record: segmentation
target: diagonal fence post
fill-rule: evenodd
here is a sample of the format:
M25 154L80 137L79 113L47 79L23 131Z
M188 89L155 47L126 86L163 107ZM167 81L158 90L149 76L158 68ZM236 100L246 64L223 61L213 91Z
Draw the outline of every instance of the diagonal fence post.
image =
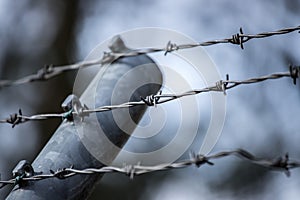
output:
M113 161L128 139L146 110L148 105L142 105L129 108L127 112L121 109L113 111L103 112L95 114L96 121L89 120L90 116L85 117L82 122L74 115L74 123L65 119L37 157L32 164L32 168L35 174L41 172L45 174L49 173L49 170L56 170L66 168L72 166L77 169L94 168L99 168L111 163L106 163ZM128 96L129 91L134 91L130 96L130 101L140 101L142 97L157 93L160 89L162 82L162 75L160 70L153 60L146 55L139 55L137 56L127 57L118 59L108 66L101 76L101 84L96 82L96 85L87 88L79 99L83 103L92 95L95 99L94 105L87 105L95 108L99 106L108 105L112 103L114 95L117 95L117 100L120 104L129 100L121 97ZM102 174L95 174L91 175L78 175L65 179L56 178L30 182L30 181L17 185L8 196L6 200L28 200L53 199L57 200L68 199L85 199L91 194L96 182L101 179ZM82 129L86 131L93 131L96 126L100 127L104 134L98 134L97 140L104 141L109 139L117 148L104 149L105 145L96 143L92 149L99 154L91 153L90 148L83 140L88 140L84 134L77 133ZM130 50L124 44L120 37L114 37L109 48L114 52L122 52ZM125 81L119 88L115 88L120 78L124 77L130 70L134 74L128 77ZM129 120L136 122L135 126L131 126L125 130L118 124L122 123L124 127ZM133 70L136 68L145 64L147 70ZM145 85L137 85L141 80L150 83ZM117 123L114 118L119 115ZM73 98L73 108L76 105Z

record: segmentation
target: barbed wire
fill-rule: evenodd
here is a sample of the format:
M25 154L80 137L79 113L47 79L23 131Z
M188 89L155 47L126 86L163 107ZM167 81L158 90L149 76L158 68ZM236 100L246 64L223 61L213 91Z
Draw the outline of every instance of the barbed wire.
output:
M300 30L300 26L296 26L294 27L286 28L274 31L258 33L259 34L244 34L241 27L239 33L233 35L229 38L208 41L204 42L187 44L180 44L172 43L170 40L165 47L157 48L149 48L137 49L124 53L108 52L104 52L102 58L90 61L85 61L74 64L69 65L59 66L47 65L39 70L35 73L16 80L0 80L0 89L4 87L23 84L38 81L43 81L48 80L59 75L68 71L76 70L87 67L97 65L101 65L113 62L119 58L133 56L158 52L164 52L165 55L174 51L185 49L193 48L201 46L208 46L227 43L238 45L244 50L244 43L248 42L249 40L270 37L276 35L281 35L289 33Z
M72 166L54 171L51 169L49 174L33 173L14 174L14 178L7 180L0 180L0 189L7 185L18 185L21 187L23 183L31 181L37 181L52 178L65 179L77 175L88 175L95 174L118 173L128 175L131 179L136 176L159 171L184 168L193 165L197 167L204 165L214 165L213 160L230 156L236 156L251 163L264 167L270 170L276 170L284 172L288 176L290 176L290 169L300 168L300 161L291 160L288 155L274 159L262 159L257 157L245 150L240 149L229 151L222 151L214 154L204 155L192 153L189 159L171 163L160 164L153 166L144 166L140 164L134 165L124 165L123 167L107 166L96 168L76 169ZM0 123L5 123L12 124L12 127L25 122L39 120L46 120L52 118L73 119L73 116L78 116L83 119L91 113L110 111L116 109L128 108L140 105L154 106L187 96L208 92L223 92L225 95L227 90L241 85L257 83L273 79L279 79L285 77L291 77L295 85L300 75L300 66L290 66L290 70L286 72L279 72L264 76L241 80L230 80L227 74L226 79L217 81L214 85L200 89L196 89L177 94L164 94L160 93L142 97L140 101L122 103L124 104L102 106L94 109L90 109L78 102L73 105L70 109L62 113L39 114L29 116L23 115L21 108L17 113L11 114L9 118L0 120ZM276 35L281 35L300 30L300 26L296 26L275 31L258 33L259 34L244 34L241 27L240 32L229 38L208 41L200 43L182 44L177 44L169 41L165 47L159 48L150 48L136 49L125 53L105 52L100 59L89 61L85 61L69 65L59 66L48 65L41 69L35 74L29 75L16 80L0 80L0 88L37 81L45 81L68 71L76 70L91 66L108 64L120 58L158 52L164 52L165 55L177 50L228 43L238 45L244 50L244 44L252 39L264 38Z
M78 116L82 120L91 113L109 111L117 109L128 108L140 105L154 106L187 96L196 95L201 93L212 92L223 92L225 95L227 90L242 85L248 84L252 84L265 81L267 80L278 79L285 77L291 77L294 84L296 84L296 80L300 75L300 66L290 66L290 70L286 72L282 72L274 73L269 75L242 80L238 81L234 80L229 80L229 74L226 75L226 80L221 80L216 82L214 86L205 87L201 89L196 89L188 91L178 94L161 94L161 90L159 94L153 94L146 97L141 97L141 101L128 102L116 105L109 105L98 107L94 109L89 109L86 105L82 105L82 104L79 100L71 99L73 104L66 111L62 113L44 114L40 114L29 116L23 115L21 109L19 109L18 113L11 114L9 118L4 119L0 120L0 123L5 123L12 124L12 127L15 127L16 125L30 121L43 120L54 118L69 119L73 120L73 116Z
M100 168L96 168L76 169L72 166L67 168L59 169L55 171L51 170L49 174L43 174L43 172L34 172L34 171L30 174L28 170L21 173L16 173L14 178L5 181L0 179L0 189L9 184L16 185L21 185L29 181L37 181L52 178L65 179L77 175L105 174L110 173L117 173L124 174L128 176L132 179L136 176L154 172L175 169L185 168L193 165L199 168L201 166L206 164L210 165L214 165L213 160L230 156L236 156L251 163L264 167L270 170L283 171L289 178L290 174L290 169L299 168L300 166L300 162L289 158L288 152L284 157L278 157L274 159L264 159L257 157L245 150L241 149L238 149L230 151L223 151L209 155L205 156L200 154L191 153L189 159L171 163L167 163L150 166L144 166L140 164L134 165L125 165L122 167L109 166L105 166ZM39 175L31 175L35 173ZM32 168L30 164L29 168ZM28 164L26 167L28 168Z

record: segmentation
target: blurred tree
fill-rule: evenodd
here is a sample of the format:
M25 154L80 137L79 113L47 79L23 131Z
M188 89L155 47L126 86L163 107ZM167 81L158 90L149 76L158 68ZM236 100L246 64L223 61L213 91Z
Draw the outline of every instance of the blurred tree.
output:
M53 1L49 0L40 2L29 0L23 2L7 1L7 9L5 14L12 17L10 26L23 27L22 33L18 28L3 27L0 39L6 44L2 49L0 75L2 79L14 79L21 76L33 73L45 64L53 63L54 64L66 64L74 62L74 55L76 51L75 41L77 20L80 15L78 7L79 5L79 0L69 1ZM2 97L6 96L10 100L9 103L17 105L21 108L28 105L21 105L28 103L31 110L35 113L52 112L61 112L60 104L68 94L72 93L73 80L76 72L61 75L47 82L18 86L18 88L5 88L0 91ZM31 161L34 159L52 134L60 122L59 118L58 120L50 120L46 122L35 123L33 128L37 129L37 136L40 142L36 143L35 150L29 154L25 155L17 152L22 152L22 146L15 151L15 157L5 161L0 161L10 163L5 170L6 174L1 177L11 177L10 172L19 160L25 158ZM27 98L14 92L16 90L34 94L32 101L27 102ZM10 187L0 191L1 199L8 194ZM18 12L8 13L18 6ZM42 30L36 33L30 28ZM29 37L22 37L24 35Z

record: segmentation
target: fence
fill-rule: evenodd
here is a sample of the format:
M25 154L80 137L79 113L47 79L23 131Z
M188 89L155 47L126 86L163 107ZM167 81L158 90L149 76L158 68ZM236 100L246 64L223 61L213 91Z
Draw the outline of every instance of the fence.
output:
M291 169L300 167L300 162L290 159L287 153L284 157L279 157L275 159L265 159L259 158L242 149L237 150L225 151L208 155L200 155L192 153L190 159L169 164L162 164L153 166L131 165L127 165L121 168L110 166L106 166L99 168L89 168L81 170L75 169L71 166L67 168L50 170L50 174L27 175L25 171L21 174L17 174L14 178L5 181L1 180L1 184L0 188L10 184L21 186L23 182L36 181L52 178L65 179L73 176L77 174L93 174L116 173L123 173L133 178L134 176L157 171L182 168L194 165L199 167L205 164L213 165L212 160L230 156L237 156L242 159L261 166L266 167L271 170L276 170L283 171L289 177ZM290 77L295 85L296 81L300 74L300 66L290 66L290 71L274 73L269 75L242 80L230 80L227 74L225 80L220 80L214 85L200 89L196 89L179 94L164 94L160 93L142 97L140 101L123 103L118 105L108 105L99 107L95 109L90 109L81 105L61 113L43 114L38 114L30 116L23 115L21 108L17 113L11 114L8 118L0 120L0 123L7 123L12 125L12 127L22 123L38 120L46 120L50 118L59 118L72 120L72 116L76 115L83 118L88 114L94 112L103 112L118 109L127 108L139 105L153 106L187 96L200 94L206 92L223 92L225 95L227 90L246 84L252 84L273 79L280 79L286 77ZM183 49L201 46L206 46L226 43L238 45L243 49L245 43L253 39L265 38L277 35L281 35L300 30L300 26L280 30L255 34L244 34L241 28L239 33L229 38L218 40L214 40L200 43L188 44L176 44L168 41L166 47L158 48L148 48L133 50L127 53L104 52L102 59L61 66L56 66L48 65L41 69L37 73L15 80L0 80L0 88L18 85L38 81L45 81L68 71L75 70L95 65L102 65L111 62L120 58L158 52L162 52L166 55L171 52Z

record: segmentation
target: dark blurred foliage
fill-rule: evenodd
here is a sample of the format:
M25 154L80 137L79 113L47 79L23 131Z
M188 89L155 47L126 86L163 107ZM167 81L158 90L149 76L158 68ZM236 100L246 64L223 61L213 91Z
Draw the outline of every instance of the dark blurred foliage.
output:
M1 71L0 75L2 79L14 79L35 72L46 64L66 64L75 62L74 53L76 51L75 40L76 35L75 31L77 20L80 15L78 12L79 1L32 1L23 2L23 7L19 8L18 12L6 13L13 16L14 18L6 29L2 31L1 41L5 40L6 44L2 50ZM17 109L17 107L24 108L22 104L28 103L29 109L36 113L61 112L60 104L68 94L72 92L72 89L75 72L71 72L45 82L33 83L29 85L25 85L1 89L1 96L8 96L11 104L15 104ZM0 162L8 163L5 176L2 171L2 177L11 177L9 173L19 160L25 158L32 162L38 153L46 143L60 123L60 119L49 120L49 121L35 123L38 134L38 141L35 145L34 152L25 155L18 152L22 152L22 147L16 150L15 158L9 157L8 160L3 160ZM24 38L22 32L14 32L13 26L28 26L32 23L40 23L42 26L42 30L39 34L35 34L36 38ZM46 23L48 20L43 21L44 18L38 15L34 18L30 18L31 21L25 21L21 20L30 12L37 12L41 14L45 13L51 20L51 24ZM30 90L32 101L17 92ZM8 192L7 188L0 191L2 198ZM53 32L50 38L46 36L48 31ZM17 2L10 4L12 11ZM36 50L40 43L44 43L43 47ZM26 45L22 40L29 40ZM20 50L20 43L25 45ZM43 41L48 38L50 41ZM22 31L31 31L26 29Z

